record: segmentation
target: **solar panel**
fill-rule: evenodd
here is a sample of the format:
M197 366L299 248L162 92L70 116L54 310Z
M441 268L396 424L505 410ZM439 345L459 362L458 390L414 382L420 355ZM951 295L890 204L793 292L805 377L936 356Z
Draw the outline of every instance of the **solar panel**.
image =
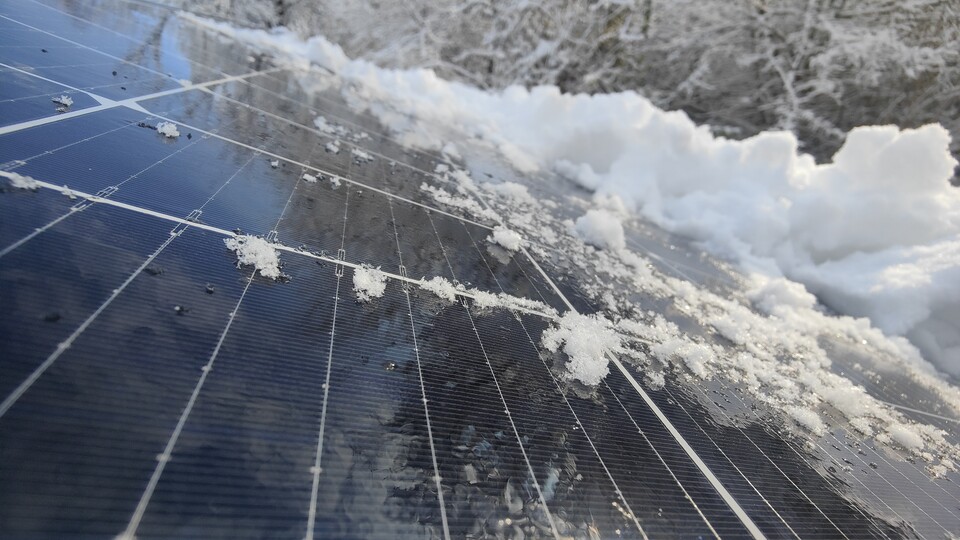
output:
M617 360L599 387L588 393L559 376L563 366L538 345L552 316L529 310L484 310L466 294L450 304L414 284L420 278L442 277L474 289L536 301L557 311L598 312L597 302L558 253L510 253L486 242L494 222L433 198L423 188L450 189L436 168L445 158L401 143L372 116L350 107L321 70L281 67L267 56L178 19L165 6L121 0L86 3L32 1L0 3L0 170L41 180L35 188L0 192L0 509L1 536L16 538L327 537L600 537L943 537L960 532L960 495L952 472L943 481L845 428L839 420L815 443L795 437L742 388L722 379L694 380L669 374L663 389L649 385L635 365ZM957 438L957 420L923 385L894 373L875 378L856 365L872 365L868 354L835 342L837 370L885 401ZM659 270L722 293L730 280L715 261L683 257L683 241L651 228L631 232L631 248L646 252ZM239 233L262 236L278 246L286 279L269 280L237 262L223 241ZM369 304L353 301L354 274L362 263L389 273L384 295ZM644 300L683 324L684 316L653 296ZM169 139L157 131L161 121L176 122L181 136ZM533 177L530 190L550 196L550 186ZM51 101L63 95L73 98L68 107ZM518 174L491 164L498 175Z

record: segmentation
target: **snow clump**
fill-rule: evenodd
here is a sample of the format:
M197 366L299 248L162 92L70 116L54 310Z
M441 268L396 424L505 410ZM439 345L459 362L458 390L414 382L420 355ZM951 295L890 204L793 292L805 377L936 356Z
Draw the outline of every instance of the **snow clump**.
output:
M364 264L354 269L353 278L353 289L357 296L358 302L368 302L373 298L377 298L382 297L385 291L387 276L380 269L380 267L374 268L368 264Z
M574 230L579 237L587 243L602 249L622 250L626 247L624 228L619 219L610 211L593 209L577 219L574 226Z
M72 98L67 95L61 95L52 99L53 103L60 105L64 107L70 107L73 103Z
M228 249L235 252L237 256L237 267L244 265L253 265L261 276L274 280L279 279L282 275L279 268L280 263L278 254L274 247L264 239L250 235L242 235L225 239L224 242Z
M583 315L570 311L556 321L556 324L544 332L541 339L542 346L549 351L555 353L561 351L568 356L566 376L590 386L598 385L609 372L607 355L618 352L622 347L621 338L605 319L597 315Z
M156 129L158 133L168 138L174 138L179 137L180 133L177 128L177 125L171 122L159 122Z
M0 171L0 176L8 179L12 187L20 189L37 190L40 186L39 182L35 179L29 176L22 175L14 172Z
M519 234L503 226L496 226L491 234L488 238L488 241L499 245L510 251L517 251L521 246L522 240Z

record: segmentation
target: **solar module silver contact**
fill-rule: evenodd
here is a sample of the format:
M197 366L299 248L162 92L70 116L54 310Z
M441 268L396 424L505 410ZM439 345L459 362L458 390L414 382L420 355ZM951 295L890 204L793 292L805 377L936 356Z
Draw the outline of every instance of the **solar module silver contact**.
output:
M572 390L538 344L551 316L516 310L483 311L466 295L451 305L416 287L415 280L439 276L484 291L534 300L559 311L596 309L568 274L524 251L500 258L483 249L493 223L432 201L419 186L446 186L434 170L445 158L397 142L372 116L354 111L334 90L307 94L295 80L324 74L286 67L244 46L178 20L165 6L122 0L82 3L33 0L0 2L0 171L37 178L37 187L0 194L0 538L375 538L430 537L660 538L664 537L941 538L960 533L960 493L954 483L934 481L915 463L895 461L837 423L818 444L807 445L783 433L739 390L721 381L668 381L664 389L650 389L635 368L614 358L611 372L591 396ZM261 236L278 245L287 279L272 281L237 263L222 241L239 233ZM361 263L380 267L389 277L383 298L363 304L353 301L352 276ZM904 389L858 379L880 397L957 435L957 419L914 408ZM713 279L709 271L666 258L664 267L694 281ZM334 137L313 123L319 113L354 134ZM161 122L174 122L181 136L169 139L156 131Z

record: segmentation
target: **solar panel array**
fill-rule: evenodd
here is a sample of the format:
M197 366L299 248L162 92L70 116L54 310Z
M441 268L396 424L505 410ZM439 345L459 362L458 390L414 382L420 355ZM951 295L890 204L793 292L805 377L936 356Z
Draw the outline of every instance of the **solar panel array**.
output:
M561 311L594 309L568 274L522 252L508 258L485 249L491 225L453 208L440 208L419 186L445 186L433 171L443 158L399 144L372 118L345 104L337 88L304 90L327 73L285 67L222 36L184 22L165 6L119 0L88 2L0 1L0 169L44 181L36 190L8 189L0 197L0 536L12 538L355 537L682 537L939 538L960 533L960 492L952 481L933 480L916 464L888 459L883 451L836 426L818 445L806 445L780 429L742 393L719 380L695 384L670 380L663 390L651 390L631 366L619 363L592 396L575 393L536 344L551 321L539 313L479 310L468 299L449 305L401 278L440 277L545 303ZM288 280L272 281L241 267L222 241L239 231L277 242ZM354 301L351 276L361 262L391 273L384 296L365 305ZM318 113L346 129L338 154L326 148L335 139L313 125ZM856 381L906 408L915 402L874 381ZM182 135L168 140L155 131L159 121L175 121ZM669 259L665 249L662 264L685 275L704 271ZM956 419L941 415L936 421L956 438ZM631 239L635 248L657 250L658 239ZM73 104L53 103L65 94Z

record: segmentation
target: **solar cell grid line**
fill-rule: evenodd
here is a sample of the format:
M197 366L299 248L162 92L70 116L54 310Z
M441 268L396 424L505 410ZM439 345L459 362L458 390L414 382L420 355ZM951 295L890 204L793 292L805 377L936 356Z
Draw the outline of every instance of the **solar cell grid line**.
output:
M791 488L797 492L816 509L818 513L824 517L843 537L849 537L834 520L830 518L816 502L811 499L805 491L798 486L790 476L786 474L777 462L773 459L728 415L724 409L720 409L720 413L750 445L754 447L759 453L789 484ZM724 394L729 396L731 395L739 400L745 411L750 411L746 414L753 414L760 421L759 414L754 410L746 406L739 394L733 391L721 383L724 388ZM703 433L703 429L699 421L681 404L680 406ZM696 389L704 399L709 400L709 398L700 386L695 384L688 386ZM806 462L806 458L798 453L795 448L791 446L791 449L799 460ZM861 512L858 506L858 511L864 519L870 519ZM850 526L856 527L860 523L856 523Z
M423 365L420 359L420 348L417 344L417 328L413 321L413 306L410 302L410 289L405 286L402 291L407 301L407 310L410 317L410 331L413 338L413 351L417 359L417 374L420 381L420 393L423 400L423 412L427 421L427 437L430 443L430 457L433 462L433 478L437 486L437 499L440 505L440 515L443 521L443 535L446 540L450 540L450 526L447 520L447 506L443 499L443 487L440 476L440 468L437 464L437 450L433 440L433 428L430 423L430 409L427 398L427 389L423 381ZM393 201L388 198L387 203L390 208L390 221L393 225L393 237L397 247L397 258L399 262L398 271L403 277L407 274L406 269L403 265L403 254L400 250L400 234L397 230L397 219L393 212Z
M190 123L174 119L163 114L154 113L155 117L162 120L173 122L195 132L209 135L230 143L252 150L261 152L265 155L283 162L307 168L311 173L318 173L325 176L336 178L340 181L354 185L360 188L381 194L394 199L403 201L407 203L429 209L435 212L449 216L472 224L485 229L493 229L489 225L485 225L465 217L454 214L402 196L396 195L376 187L344 177L314 166L310 166L296 159L220 135L212 131L200 128Z
M148 41L138 39L112 28L97 23L89 19L81 17L35 0L29 0L34 4L75 20L83 22L102 31L105 31L134 43L156 49L160 49L157 45ZM220 75L230 75L219 69L191 59L175 50L173 56L180 59L185 60L192 65L194 64L208 70L215 72ZM104 10L100 10L91 4L87 8L93 10L98 10L98 13L104 14ZM169 9L165 5L163 9Z
M545 304L562 312L565 307L560 298L543 287L544 283L537 284L525 267L524 262L526 258L522 256L522 252L509 252L509 265L515 265L519 270L522 279L516 279L512 281L527 282L535 294L534 300L538 299ZM466 223L460 222L471 244L479 255L484 267L493 279L494 286L502 292L515 295L515 291L509 291L504 288L501 279L491 266L489 260L480 249L479 244Z
M238 105L269 116L288 125L295 125L329 141L336 141L345 146L366 152L379 159L393 161L399 166L412 169L437 179L436 173L406 162L397 155L390 155L343 137L320 130L313 126L292 119L247 102L232 97L222 90L224 85L217 87L212 85L203 87L203 90ZM387 136L378 136L395 144L399 147L399 143ZM295 106L311 110L315 109L299 103L293 102ZM342 117L335 117L339 120L344 121ZM362 128L363 132L368 131Z
M813 502L804 490L797 486L793 479L772 459L762 449L753 439L743 434L746 438L776 469L804 498L816 506L819 512L824 513L821 507ZM746 413L752 416L759 422L763 421L758 411L743 401L743 397L737 392L733 391L722 381L718 381L723 389L725 395L731 396L739 402ZM860 487L873 496L876 501L885 506L899 518L903 521L902 517L888 505L855 475L851 475L853 479ZM809 463L809 458L805 456L793 445L787 445L791 452L800 462ZM857 512L866 520L872 520L856 505ZM708 399L704 391L695 385L690 385L697 388L706 399ZM825 452L822 446L817 441L816 446ZM852 527L860 526L860 523L853 523ZM738 425L737 430L743 431ZM885 535L883 531L878 532Z
M899 475L907 483L904 487L914 487L913 493L904 494L900 488L895 489L909 500L928 517L941 528L949 533L949 529L942 522L944 517L954 518L954 526L960 526L960 517L940 500L905 474L901 468L894 465L880 452L867 445L864 455L857 452L852 452L864 467L869 467L869 463L865 456L867 451L878 459L882 464L896 472L894 476ZM837 426L837 430L849 439L856 440L848 430L841 426ZM936 508L937 506L945 512L945 517ZM886 479L886 476L878 472L878 476ZM929 512L937 513L937 517L932 516ZM926 473L919 471L922 476L927 477ZM932 504L923 501L924 496ZM917 498L921 499L922 505L917 503ZM915 498L914 494L918 494L922 496ZM896 486L892 481L891 485ZM835 437L839 442L839 437Z
M338 266L335 271L336 275L336 287L334 297L333 317L331 322L330 341L328 352L327 365L323 387L323 400L318 433L316 455L314 465L311 471L313 478L307 527L306 540L313 540L316 515L317 499L321 472L324 436L329 395L334 348L337 312L340 301L340 287L344 272L342 266ZM349 190L347 190L344 203L343 221L341 229L341 241L339 254L345 252L346 230L349 208Z
M157 256L177 238L186 228L176 227L171 232L168 238L135 269L120 286L113 290L109 297L73 331L67 339L57 345L55 351L48 356L45 361L41 364L0 403L0 420L17 401L54 363L93 322L126 288L129 284L155 260Z
M186 92L195 89L203 90L207 85L216 84L251 76L263 72L256 72L232 76L222 79L195 84L183 85L171 89L163 90L120 100L112 100L84 90L69 86L64 83L4 64L0 64L0 66L16 70L25 74L75 90L86 94L98 101L100 105L54 115L9 125L0 126L0 135L11 133L94 113L118 107L126 107L141 112L145 111L139 102Z
M36 237L67 218L90 207L91 205L97 203L87 200L83 200L74 205L68 212L37 229L8 247L0 251L0 258L8 254ZM143 169L112 186L114 191L118 189L128 182L136 178L143 173L161 164L168 159L198 143L203 139L197 137L197 140L191 142L187 145L179 148ZM113 193L104 193L103 197L108 197ZM105 190L111 186L104 186Z
M710 531L715 537L719 538L719 535L710 523L697 504L677 478L673 471L647 437L627 410L617 398L617 402L637 429L644 440L670 475L670 476L680 489ZM546 362L537 350L536 344L531 336L529 331L523 321L523 318L517 315L516 319L527 338L527 340L537 353L537 355L553 379L554 384L557 388L567 406L573 414L584 435L586 435L586 428L577 416L566 395L560 388L559 382L555 379ZM464 225L472 245L480 254L481 259L491 274L493 274L486 257L484 257L476 241L470 233L469 229ZM494 274L494 279L498 288L503 292L503 288L499 280ZM590 443L594 450L599 460L601 458L591 439ZM609 478L613 482L613 476ZM523 275L526 276L525 270Z
M140 273L152 263L160 254L167 247L187 229L190 225L178 224L171 231L170 236L116 289L110 295L65 341L60 343L55 351L15 390L0 404L0 419L16 401L70 346L93 322L123 291L136 277ZM200 210L247 166L254 156L250 157L222 186L201 205ZM51 222L51 226L37 230L41 232L49 229L64 218L82 210L87 207L78 208L75 204L67 214ZM0 256L6 254L6 249Z
M925 508L927 504L921 506L914 498L907 495L893 482L881 473L875 476L879 478L898 495L900 499L908 503L908 506L912 506L924 516L934 525L934 529L938 529L948 535L952 533L937 519L932 516ZM845 443L838 437L835 430L828 430L829 437L833 439L840 448L845 447ZM877 457L885 463L889 468L894 470L907 481L912 483L898 468L891 465L877 452ZM859 453L851 452L855 459L859 461L862 467L869 468L868 462ZM890 497L885 496L881 498L886 505ZM838 426L838 429L846 434L846 430ZM928 499L934 499L927 494L922 492ZM907 521L916 524L916 520Z
M164 448L157 461L156 467L121 537L127 540L132 540L136 538L136 534L159 481L162 475L167 462L171 459L178 440L205 383L230 329L234 322L236 315L256 276L256 272L251 272L242 292L233 310L229 315L225 326L214 349L210 355L207 363L203 368L192 393L185 406ZM287 205L293 197L300 180L291 191L287 201ZM274 230L282 219L287 206L286 205L278 217Z
M678 401L679 408L685 413L693 424L700 432L705 440L709 441L738 474L762 500L765 505L778 517L794 536L799 538L795 530L773 505L765 494L753 483L749 477L728 455L724 450L702 427L699 421ZM834 531L828 533L829 537L834 537L838 535L844 538L848 538L847 534L842 530L798 487L794 484L792 480L784 475L785 479L811 504L830 525ZM745 439L758 450L760 454L776 468L780 470L774 461L770 459L756 443L734 423L730 422ZM669 388L663 388L675 401L676 399ZM721 409L723 415L730 420ZM698 388L697 385L690 385Z
M792 454L798 457L799 463L803 463L807 467L813 468L813 465L808 463L808 458L804 457L804 454L793 445L786 441L784 441ZM898 517L901 521L905 523L902 517L898 514L885 502L860 482L858 478L854 476L854 480L866 489L870 494L874 496L879 503L884 506ZM758 412L748 407L744 402L744 406L750 411L757 421L762 423L764 421ZM881 529L873 528L870 535L878 535L887 536L887 532ZM873 527L872 518L860 512L858 506L853 505L864 518ZM854 522L849 526L855 528L862 527L863 523L855 519ZM810 499L806 492L797 487L799 491L805 499ZM805 469L797 472L796 474L809 474L811 471ZM825 451L819 443L815 443L815 447L819 448L823 451ZM677 396L673 394L672 401L678 402ZM848 529L846 533L853 534L853 530ZM778 470L781 467L777 465Z
M435 481L442 518L442 527L445 540L451 539L449 524L443 494L442 480L437 458L436 445L434 441L433 431L430 418L428 401L424 379L419 347L417 343L417 332L408 288L404 286L403 291L407 304L418 374L427 430ZM394 236L397 248L397 253L401 275L405 274L399 242L399 235L394 224ZM391 211L391 220L395 225L395 219L392 209L392 201L388 199Z
M548 518L553 535L559 539L559 533L542 490L524 446L518 430L511 414L506 400L483 344L468 306L463 303L463 308L467 315L486 363L498 393L506 415L516 439L535 489ZM431 227L437 239L444 260L456 283L457 278L446 251L431 217L427 214ZM641 533L646 539L646 535L640 527Z

